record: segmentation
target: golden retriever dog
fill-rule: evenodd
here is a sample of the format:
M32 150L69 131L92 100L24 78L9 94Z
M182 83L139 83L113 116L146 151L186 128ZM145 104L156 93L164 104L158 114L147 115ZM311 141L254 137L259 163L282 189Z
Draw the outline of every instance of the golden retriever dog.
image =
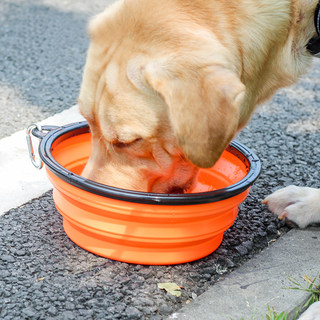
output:
M278 88L291 85L306 71L319 47L319 0L119 0L96 17L90 23L89 30L91 39L79 97L79 107L82 114L88 121L92 135L92 153L83 172L84 177L105 184L120 188L157 193L183 193L192 190L197 177L198 167L212 167L238 131L245 126L256 107L272 96ZM320 190L291 186L274 193L264 200L271 210L281 218L286 217L303 227L312 222L320 221Z
M245 126L256 107L272 96L278 88L291 85L306 71L311 62L311 58L320 51L319 39L320 25L318 0L119 0L93 19L89 27L91 39L79 99L79 107L82 114L88 121L92 135L92 153L82 174L86 178L119 188L158 193L183 193L192 190L197 177L198 167L212 167L238 131ZM320 220L320 190L293 186L289 186L270 195L263 201L280 218L286 217L302 227ZM303 314L301 320L319 320L320 305L316 304Z

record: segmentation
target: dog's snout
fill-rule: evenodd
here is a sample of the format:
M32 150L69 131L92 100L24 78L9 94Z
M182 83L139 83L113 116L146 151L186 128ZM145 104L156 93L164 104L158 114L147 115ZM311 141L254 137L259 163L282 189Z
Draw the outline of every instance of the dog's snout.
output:
M171 186L167 191L166 193L171 194L182 194L184 193L184 189L182 187L178 186Z

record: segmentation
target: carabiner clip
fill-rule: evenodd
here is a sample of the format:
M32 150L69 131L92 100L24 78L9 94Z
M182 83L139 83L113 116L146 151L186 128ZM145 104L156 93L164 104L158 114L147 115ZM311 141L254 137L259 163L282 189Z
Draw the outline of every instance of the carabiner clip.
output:
M37 161L36 156L37 155L35 155L32 141L31 132L36 128L40 133L42 129L40 125L36 124L32 124L27 128L26 133L26 138L28 147L29 155L31 161L34 166L35 167L40 170L43 166L43 163L40 157L39 158Z

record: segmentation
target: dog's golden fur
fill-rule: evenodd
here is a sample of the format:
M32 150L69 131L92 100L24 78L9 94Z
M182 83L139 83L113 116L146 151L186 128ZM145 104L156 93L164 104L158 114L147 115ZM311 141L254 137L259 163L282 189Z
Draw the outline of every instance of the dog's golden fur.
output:
M93 180L118 187L153 192L182 192L191 189L199 167L211 167L237 132L247 123L256 106L269 98L278 88L292 84L308 67L311 57L306 48L306 44L316 33L313 20L317 0L120 0L92 20L89 28L91 39L79 100L80 110L88 121L91 129L93 150L83 175Z

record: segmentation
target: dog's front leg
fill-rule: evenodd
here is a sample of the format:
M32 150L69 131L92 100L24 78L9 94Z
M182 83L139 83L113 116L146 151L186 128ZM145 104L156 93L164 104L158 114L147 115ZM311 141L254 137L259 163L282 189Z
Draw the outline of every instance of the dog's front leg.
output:
M288 220L292 221L297 224L301 229L312 223L320 222L320 189L311 188L307 187L300 187L292 185L279 190L278 190L267 197L263 200L263 203L268 205L269 209L281 219L287 218Z

